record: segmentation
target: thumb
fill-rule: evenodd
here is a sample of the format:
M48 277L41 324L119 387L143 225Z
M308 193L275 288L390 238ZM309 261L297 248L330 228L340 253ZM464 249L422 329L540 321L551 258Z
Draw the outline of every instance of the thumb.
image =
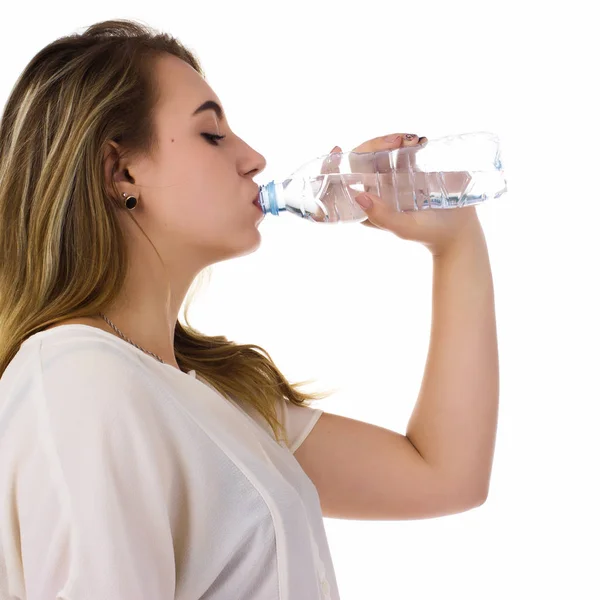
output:
M373 208L373 201L371 197L368 193L359 193L355 198L355 200L363 210L367 211Z
M399 212L384 202L379 196L369 193L359 193L354 200L359 204L369 219L362 223L398 234L403 231L410 229L414 216L409 212Z

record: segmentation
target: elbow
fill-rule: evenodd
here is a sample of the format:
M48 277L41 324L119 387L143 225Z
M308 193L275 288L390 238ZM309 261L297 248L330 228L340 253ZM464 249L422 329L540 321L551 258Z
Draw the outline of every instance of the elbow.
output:
M473 507L477 507L483 505L486 501L488 496L489 490L486 488L484 491L479 493L474 496L475 500Z
M483 488L479 487L475 488L472 486L467 490L463 489L463 490L459 497L462 498L462 502L469 508L475 508L485 503L487 499L489 491L487 487Z

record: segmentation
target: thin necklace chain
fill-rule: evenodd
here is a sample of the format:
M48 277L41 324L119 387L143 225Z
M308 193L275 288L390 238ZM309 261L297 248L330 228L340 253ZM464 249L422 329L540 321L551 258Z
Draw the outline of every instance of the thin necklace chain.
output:
M142 348L124 335L103 313L99 313L106 322L124 339L145 353L146 353L151 355L164 364L164 361L160 357L153 353Z

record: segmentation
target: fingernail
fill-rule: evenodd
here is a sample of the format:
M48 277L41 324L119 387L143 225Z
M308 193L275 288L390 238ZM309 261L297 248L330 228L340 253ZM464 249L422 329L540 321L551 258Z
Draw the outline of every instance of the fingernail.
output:
M333 153L337 153L341 152L341 148L339 146L335 146L330 152L330 154Z
M393 134L391 135L385 136L384 139L386 142L393 143L398 142L401 138L402 136L398 134Z
M363 194L361 195L356 195L355 200L364 210L368 210L372 207L373 203L367 195Z

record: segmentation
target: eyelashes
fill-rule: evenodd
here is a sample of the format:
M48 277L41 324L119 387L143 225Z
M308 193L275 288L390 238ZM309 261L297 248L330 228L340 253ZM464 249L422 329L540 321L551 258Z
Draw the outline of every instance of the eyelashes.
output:
M227 136L205 133L200 134L209 141L210 144L217 146L219 145L218 140L222 140Z

